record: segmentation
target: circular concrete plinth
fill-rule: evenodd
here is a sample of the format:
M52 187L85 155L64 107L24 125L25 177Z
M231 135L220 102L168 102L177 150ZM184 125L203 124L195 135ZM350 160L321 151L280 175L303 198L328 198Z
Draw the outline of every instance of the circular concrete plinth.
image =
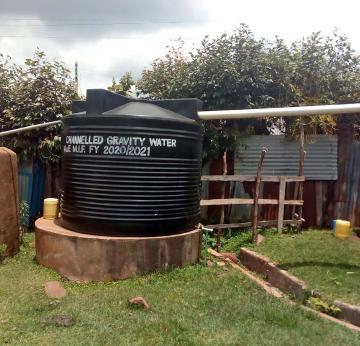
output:
M68 279L81 282L96 281L107 281L123 279L148 272L165 270L170 267L177 267L198 262L201 240L201 232L198 228L189 232L179 234L155 237L125 237L103 236L73 232L62 227L57 221L40 218L35 222L36 234L36 258L39 263L56 271Z

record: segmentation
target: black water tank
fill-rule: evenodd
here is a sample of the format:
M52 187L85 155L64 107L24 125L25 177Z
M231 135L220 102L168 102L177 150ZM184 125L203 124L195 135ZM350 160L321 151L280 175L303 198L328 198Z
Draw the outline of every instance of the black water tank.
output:
M103 90L88 90L86 102L76 103L73 108L83 111L63 118L64 127L62 138L62 185L61 214L63 225L70 229L82 232L139 236L174 233L192 228L199 222L200 181L202 144L201 127L197 120L197 111L201 106L201 102L195 99L152 101L131 99Z

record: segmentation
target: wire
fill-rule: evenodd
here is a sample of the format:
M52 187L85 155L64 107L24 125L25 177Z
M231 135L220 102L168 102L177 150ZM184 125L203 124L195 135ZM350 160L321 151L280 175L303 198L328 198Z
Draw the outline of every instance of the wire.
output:
M70 23L70 22L62 24L19 24L21 25L15 24L0 24L0 27L18 27L22 26L31 27L49 27L72 26L100 26L123 25L145 25L168 24L177 24L194 23L198 23L211 22L211 20L195 20L191 21L132 21L112 22L82 23ZM23 21L27 21L24 18ZM38 21L42 21L39 18ZM5 20L3 19L0 17L1 20Z
M173 37L161 37L157 36L151 37L140 37L130 36L114 37L98 36L90 35L86 36L82 35L78 36L79 35L73 36L48 36L28 35L0 35L0 38L34 38L55 39L77 39L81 38L106 39L112 40L110 39L119 40L157 40L161 39L166 40L171 40L175 38ZM191 37L181 37L182 40L190 40L199 39L201 38Z

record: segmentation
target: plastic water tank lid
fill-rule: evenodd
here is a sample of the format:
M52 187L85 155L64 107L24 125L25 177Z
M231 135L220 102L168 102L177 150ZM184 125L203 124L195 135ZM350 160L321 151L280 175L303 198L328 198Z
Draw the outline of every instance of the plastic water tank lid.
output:
M172 111L158 106L153 104L141 102L129 102L124 105L118 107L103 113L103 115L125 115L143 117L150 117L156 119L160 119L173 121L177 121L185 123L192 123L190 124L196 123L196 121L188 118L180 114L176 113Z

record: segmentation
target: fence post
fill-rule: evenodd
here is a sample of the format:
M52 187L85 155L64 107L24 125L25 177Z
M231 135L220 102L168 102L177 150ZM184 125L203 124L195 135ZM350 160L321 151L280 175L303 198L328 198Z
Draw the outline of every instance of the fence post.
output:
M256 243L258 238L258 229L257 231L258 223L258 211L259 207L258 203L259 197L260 187L261 177L262 167L265 156L267 149L263 147L258 164L257 173L255 183L254 203L253 212L253 217L252 224L253 228L252 235L252 242Z
M277 229L279 233L282 233L283 224L284 212L284 205L286 186L286 178L285 176L281 176L280 179L279 187L278 208L278 216Z

